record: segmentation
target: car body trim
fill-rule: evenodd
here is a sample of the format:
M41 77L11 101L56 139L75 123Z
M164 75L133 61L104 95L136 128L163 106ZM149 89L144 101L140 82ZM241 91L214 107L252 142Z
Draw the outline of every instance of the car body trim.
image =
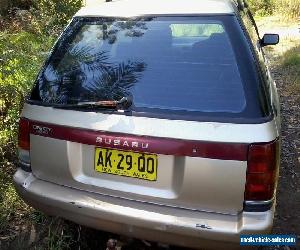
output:
M84 191L80 191L58 185L45 181L37 179L31 174L23 171L19 169L14 176L14 183L17 191L21 197L34 207L47 213L64 217L77 223L104 230L133 237L140 238L168 243L173 243L175 238L177 244L187 247L203 247L210 248L216 244L213 249L220 249L230 243L239 248L239 234L265 234L271 231L272 224L274 213L274 206L269 210L261 213L243 212L236 215L227 215L212 213L192 211L149 204L133 201L125 201L124 199L105 196ZM31 180L26 189L22 183L26 180ZM228 246L228 249L234 249L233 246Z
M19 167L23 170L27 172L31 172L32 171L31 168L31 164L30 163L26 163L20 160L19 159L17 166L18 164L18 168Z
M245 201L244 204L243 210L247 212L262 212L270 210L270 208L274 205L275 201L275 198L272 199L267 201Z
M184 1L178 0L164 1L156 0L152 1L140 0L126 0L122 1L111 1L109 2L99 1L95 4L88 5L80 9L74 16L116 16L129 17L142 15L165 14L203 14L229 14L234 13L234 5L232 1L228 0L201 0L203 1L193 0Z
M97 131L86 129L64 126L36 121L30 121L30 133L36 135L80 143L90 145L94 145L99 147L112 148L124 150L132 150L137 152L154 153L166 155L200 157L212 159L246 161L249 144L243 143L210 142L205 141L185 140L179 139L132 135L128 134L103 131ZM35 127L41 127L48 132L46 133L40 133L40 130L36 130Z

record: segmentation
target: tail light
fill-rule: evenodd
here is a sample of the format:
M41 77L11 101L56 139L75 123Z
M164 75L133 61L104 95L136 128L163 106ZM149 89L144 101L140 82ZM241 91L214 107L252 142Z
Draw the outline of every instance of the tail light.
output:
M25 150L29 150L30 148L30 125L29 120L28 120L24 118L20 118L19 125L19 133L18 144L19 148Z
M30 160L30 123L28 119L24 118L20 118L19 125L19 135L18 139L19 157L19 167L26 171L31 171Z
M278 175L279 159L279 141L277 140L270 143L264 144L253 144L249 146L248 157L248 161L247 176L245 192L245 201L265 201L272 200L276 187L277 179Z

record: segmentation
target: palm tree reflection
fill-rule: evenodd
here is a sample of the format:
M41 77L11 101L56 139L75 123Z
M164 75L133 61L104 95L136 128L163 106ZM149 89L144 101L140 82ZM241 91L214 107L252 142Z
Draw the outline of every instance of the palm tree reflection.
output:
M150 21L154 18L148 17L150 18L145 18L138 20L119 21L115 22L105 22L107 23L103 25L103 40L108 40L109 44L112 44L116 42L117 38L117 33L121 31L126 31L125 36L132 37L141 37L145 32L148 28L147 29L146 21Z
M106 100L118 100L122 97L130 95L130 89L138 80L141 76L141 72L145 70L146 66L145 63L136 62L132 62L128 61L127 63L121 63L117 65L110 67L104 72L103 72L101 76L94 80L94 82L85 88L84 98L88 99L92 99L96 98L100 96Z
M76 34L69 35L76 38L68 45L62 45L61 48L66 48L64 53L59 51L54 54L53 58L38 79L39 83L39 92L41 100L48 103L59 103L61 104L74 103L85 100L91 101L108 100L118 100L123 97L131 95L130 90L142 75L142 73L146 68L146 64L143 62L129 60L118 62L111 62L109 52L96 48L85 42L86 36L82 33ZM137 38L142 36L147 28L145 22L141 21L131 21L106 22L98 27L102 27L102 37L98 41L106 41L111 45L117 41L118 33L122 30L124 35Z

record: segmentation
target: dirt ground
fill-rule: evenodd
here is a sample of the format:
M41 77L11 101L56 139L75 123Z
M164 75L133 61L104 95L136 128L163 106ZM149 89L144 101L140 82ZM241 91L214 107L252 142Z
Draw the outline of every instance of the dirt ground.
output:
M300 107L295 96L285 93L285 83L281 73L277 71L273 71L275 79L278 85L280 95L282 112L282 144L281 165L279 182L277 200L277 211L275 217L274 233L287 233L300 235L300 123L299 125L300 117Z
M278 62L283 54L294 46L299 45L300 39L300 25L296 24L295 25L283 24L279 27L274 26L272 18L261 20L258 24L261 34L266 33L279 33L281 37L281 43L272 50L267 51L267 56L270 61L272 73L277 86L280 97L282 122L282 142L281 163L279 183L277 195L277 205L273 231L277 234L297 234L300 238L300 93L292 90L291 91L288 73L281 69Z

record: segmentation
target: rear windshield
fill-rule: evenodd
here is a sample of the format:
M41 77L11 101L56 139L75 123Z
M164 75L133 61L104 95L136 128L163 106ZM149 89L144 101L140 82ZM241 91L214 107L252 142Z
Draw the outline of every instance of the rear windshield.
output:
M255 85L256 79L249 79L251 64L251 57L246 51L242 51L248 55L239 55L236 47L241 47L233 36L240 36L241 32L237 28L233 16L222 17L148 17L133 19L107 18L75 18L59 41L37 80L36 87L31 98L47 104L73 104L78 102L112 100L119 100L123 97L129 97L134 101L130 109L137 112L189 115L195 116L199 115L232 117L263 116L263 110L260 102L253 102L253 95L259 100ZM249 92L249 80L254 85Z

